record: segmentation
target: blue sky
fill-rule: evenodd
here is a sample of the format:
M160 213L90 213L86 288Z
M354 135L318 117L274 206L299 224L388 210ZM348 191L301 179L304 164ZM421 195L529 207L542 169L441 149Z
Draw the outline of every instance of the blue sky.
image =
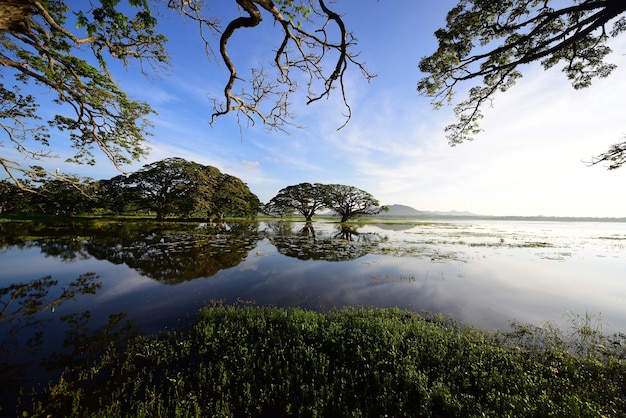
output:
M626 217L626 196L623 192L626 168L609 172L602 166L588 167L583 163L626 136L626 35L611 41L614 52L608 59L619 66L609 78L595 81L590 89L575 91L558 67L546 72L534 64L523 69L524 77L507 93L496 97L493 108L485 111L481 134L472 142L450 148L445 138L444 127L453 121L452 108L434 111L426 98L420 97L415 89L421 75L417 67L420 58L436 50L434 31L444 25L446 13L457 1L389 0L338 1L335 5L358 40L362 59L376 76L369 85L354 67L347 72L345 80L353 119L340 131L343 110L338 95L307 106L302 98L294 99L292 108L302 129L290 128L290 135L269 131L260 124L240 129L234 117L225 116L209 127L212 109L206 93L219 96L228 77L224 66L206 60L195 26L169 14L161 19L161 30L168 36L173 68L161 78L142 78L137 66L115 72L115 76L131 97L149 102L156 111L149 158L128 168L132 171L147 163L174 156L217 167L224 172L240 177L264 203L284 187L302 182L340 183L355 186L371 193L382 204L406 204L421 210L465 210L484 215L536 215ZM232 40L232 56L242 75L248 75L248 66L270 62L281 32L267 17L259 27L238 32ZM63 158L42 162L47 168L64 170L98 179L119 174L104 156L98 156L100 161L95 167L63 164ZM225 21L239 13L228 1L212 11ZM66 143L60 135L55 135L55 147Z

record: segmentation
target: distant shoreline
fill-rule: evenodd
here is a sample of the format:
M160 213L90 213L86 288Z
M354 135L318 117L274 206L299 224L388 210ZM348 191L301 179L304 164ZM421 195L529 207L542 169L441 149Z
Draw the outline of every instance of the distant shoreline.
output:
M455 210L446 212L438 211L424 211L418 210L410 206L398 204L387 205L389 210L374 216L377 218L391 218L408 219L413 218L417 219L476 220L500 220L523 221L548 221L571 222L626 222L626 217L595 217L573 216L548 216L538 215L530 216L508 215L499 216L493 215L480 215L465 211L457 211Z
M477 215L413 215L409 216L393 215L384 215L380 214L375 216L369 217L369 219L389 219L408 220L412 219L427 220L491 220L514 221L536 221L547 222L551 221L566 222L626 222L626 217L617 218L605 217L569 217L547 216L499 216Z

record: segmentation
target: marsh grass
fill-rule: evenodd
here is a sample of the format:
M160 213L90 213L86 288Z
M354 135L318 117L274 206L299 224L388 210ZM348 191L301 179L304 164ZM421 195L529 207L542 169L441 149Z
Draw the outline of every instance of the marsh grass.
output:
M626 377L622 345L600 352L594 349L574 351L564 336L554 329L516 325L511 332L490 334L441 316L426 317L396 309L348 309L324 313L293 309L246 307L230 307L214 304L201 311L198 322L187 332L179 331L135 338L124 347L110 347L96 363L74 380L63 379L51 386L43 398L25 416L133 416L137 417L276 416L316 416L531 417L571 417L624 416L626 402L625 393ZM588 347L597 345L600 331L589 320L578 330L584 337L577 340Z

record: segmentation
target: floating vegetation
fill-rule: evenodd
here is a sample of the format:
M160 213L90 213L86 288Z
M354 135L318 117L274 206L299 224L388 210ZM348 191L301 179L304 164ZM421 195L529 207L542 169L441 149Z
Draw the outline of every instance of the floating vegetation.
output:
M563 261L572 256L572 252L558 252L556 253L552 253L548 254L544 253L538 253L537 256L541 258L546 260Z
M516 244L515 247L522 248L546 248L553 247L553 244L546 242L525 242L521 244Z
M365 278L366 281L374 283L390 283L407 282L409 283L414 282L417 280L415 275L411 274L409 275L366 275Z

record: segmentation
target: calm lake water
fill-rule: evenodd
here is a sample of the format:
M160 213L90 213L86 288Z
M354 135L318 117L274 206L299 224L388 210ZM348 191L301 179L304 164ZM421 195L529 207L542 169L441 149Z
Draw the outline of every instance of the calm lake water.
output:
M550 321L565 329L577 315L591 314L600 317L605 333L626 331L626 223L580 222L451 220L373 221L368 224L356 225L348 231L329 221L318 221L309 226L303 223L265 222L227 225L221 229L203 224L168 223L164 224L116 223L40 225L26 224L0 224L0 375L4 404L15 402L10 392L16 388L40 388L63 369L85 367L102 346L136 332L152 333L192 323L196 312L211 301L242 305L298 307L321 311L347 306L390 307L450 314L455 319L489 329L507 329L510 320L540 324Z

